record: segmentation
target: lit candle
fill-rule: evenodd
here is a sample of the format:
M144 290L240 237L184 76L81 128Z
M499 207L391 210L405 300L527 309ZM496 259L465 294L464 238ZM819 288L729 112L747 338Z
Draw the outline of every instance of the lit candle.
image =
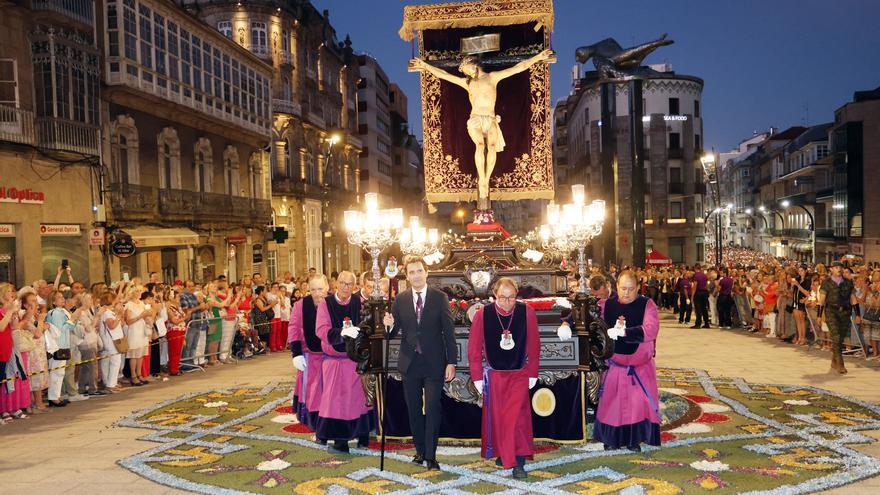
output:
M585 189L583 184L573 184L572 187L572 194L573 202L577 205L583 205L585 202Z

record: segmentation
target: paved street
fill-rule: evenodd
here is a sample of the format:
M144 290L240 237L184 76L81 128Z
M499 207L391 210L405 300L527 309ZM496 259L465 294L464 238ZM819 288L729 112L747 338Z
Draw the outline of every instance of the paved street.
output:
M183 493L143 479L114 464L117 460L154 447L154 443L138 441L147 432L132 428L114 428L110 424L135 410L188 393L235 385L261 385L269 381L291 380L289 355L281 353L238 365L226 365L206 373L196 373L164 383L154 381L148 386L105 398L93 399L7 426L0 430L9 443L0 458L0 471L5 473L2 493L58 494L125 493L152 494ZM692 330L680 326L664 313L658 352L658 365L663 367L704 369L714 376L739 376L752 383L808 384L868 401L880 402L879 364L851 358L847 363L850 374L842 377L828 372L829 355L821 351L800 349L741 332L716 330ZM843 494L879 493L880 479L876 478L831 492ZM880 443L857 448L874 456L880 456ZM880 439L880 432L872 435Z

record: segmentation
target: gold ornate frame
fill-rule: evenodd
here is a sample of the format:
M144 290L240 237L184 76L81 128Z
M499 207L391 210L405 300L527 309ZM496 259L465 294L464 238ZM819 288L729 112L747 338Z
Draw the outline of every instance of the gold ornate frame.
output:
M490 195L494 200L553 199L554 193L551 134L550 89L550 66L542 62L529 69L529 84L531 115L529 152L514 158L514 170L503 175L493 175L490 180ZM506 0L502 1L467 2L404 7L404 23L399 34L404 40L412 41L417 35L420 55L424 57L423 30L430 29L464 28L478 26L497 26L536 22L537 28L544 27L544 46L548 46L553 24L552 0ZM452 202L477 200L476 177L461 171L458 158L444 151L442 137L441 80L423 71L420 76L426 197L429 202Z

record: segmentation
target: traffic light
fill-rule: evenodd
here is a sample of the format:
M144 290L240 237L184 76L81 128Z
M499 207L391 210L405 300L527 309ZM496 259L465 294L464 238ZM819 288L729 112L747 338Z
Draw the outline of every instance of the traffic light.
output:
M289 235L288 231L283 227L273 227L272 232L272 239L278 244L282 244L288 239Z

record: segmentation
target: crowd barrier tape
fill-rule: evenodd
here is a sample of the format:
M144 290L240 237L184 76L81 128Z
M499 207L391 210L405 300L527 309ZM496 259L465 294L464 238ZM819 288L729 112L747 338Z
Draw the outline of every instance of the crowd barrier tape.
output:
M106 354L83 360L74 361L68 360L65 364L51 368L28 373L27 378L45 373L50 373L54 371L69 368L88 363L101 361L119 355L125 356L127 353L116 352L111 354ZM223 354L224 352L235 361L238 362L232 355L231 348L234 341L234 337L230 340L228 349L221 349L214 353L207 353L186 358L181 357L180 366L194 367L204 370L201 366L186 361L192 361L197 358L203 358ZM226 320L226 317L211 317L187 321L186 330L181 335L170 338L168 334L155 340L168 342L172 340L183 339L185 344L186 338L186 334L189 329L191 324L205 322L209 324L214 321L220 320L222 326L222 321ZM241 315L237 315L235 321L236 331L242 322L246 321ZM20 379L22 379L17 376L0 380L0 385ZM272 321L254 325L248 323L248 328L253 329L260 326L271 325ZM222 331L222 328L217 331Z

